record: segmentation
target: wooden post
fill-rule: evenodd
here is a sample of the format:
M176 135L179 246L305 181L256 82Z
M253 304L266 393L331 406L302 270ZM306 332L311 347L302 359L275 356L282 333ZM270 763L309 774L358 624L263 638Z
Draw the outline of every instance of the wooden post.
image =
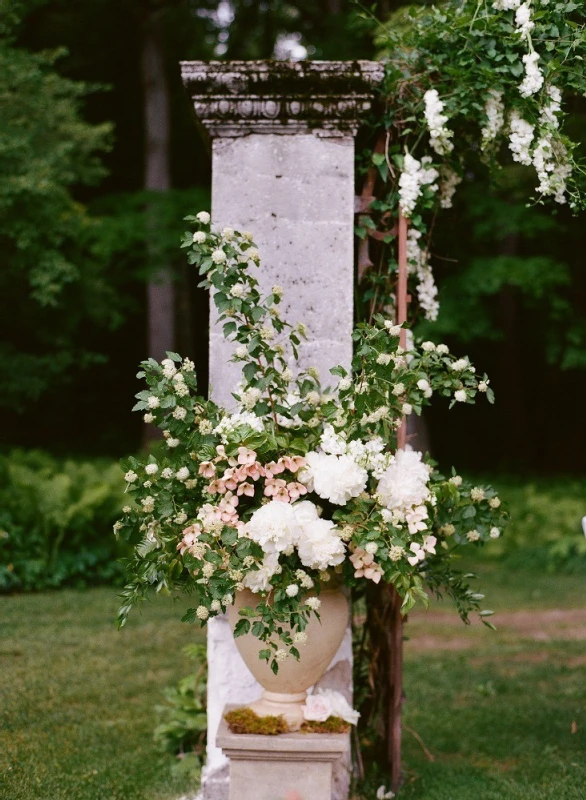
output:
M403 617L401 613L402 599L392 584L389 588L390 594L390 610L391 614L389 636L390 665L390 694L387 751L387 757L391 767L391 790L397 793L401 783L402 706L403 698L402 674L403 652ZM407 318L407 279L408 275L407 254L407 243L408 221L400 211L398 229L398 268L397 301L397 324L403 324ZM398 434L398 448L403 449L406 444L407 427L405 418L403 418ZM403 329L400 336L400 346L406 348L406 330Z

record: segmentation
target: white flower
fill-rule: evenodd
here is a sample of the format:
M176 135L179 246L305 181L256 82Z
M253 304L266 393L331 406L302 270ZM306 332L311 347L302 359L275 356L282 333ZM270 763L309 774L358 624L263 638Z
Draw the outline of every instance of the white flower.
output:
M174 518L175 523L180 525L184 524L187 520L187 515L184 511L180 511Z
M399 450L382 476L377 487L377 493L386 507L391 510L395 509L405 511L413 506L420 506L429 499L429 490L427 485L429 478L429 467L423 463L421 453L414 451Z
M317 406L320 402L321 397L319 392L315 391L311 391L307 393L305 398L307 403L312 406Z
M459 389L461 390L457 390L454 394L454 399L458 402L466 402L467 400L467 394L465 390L463 389Z
M278 553L289 549L297 544L301 531L293 508L290 504L279 501L273 500L255 511L244 529L246 536L259 544L266 553Z
M155 418L153 414L146 412L143 417L143 421L148 424L154 422Z
M405 153L403 169L399 179L399 201L402 212L407 217L411 216L415 208L422 191L422 186L428 186L431 191L437 191L438 186L434 182L439 176L438 171L434 168L429 166L431 159L425 156L420 162L408 153Z
M544 82L544 77L537 63L541 57L534 51L523 56L523 60L525 67L525 76L519 87L519 91L522 97L526 98L538 92L541 88Z
M206 240L206 233L202 231L198 231L193 234L193 243L198 244L203 244Z
M345 558L345 546L333 521L319 518L316 506L308 501L297 502L292 506L300 531L297 547L300 560L305 567L322 571L329 567L339 565Z
M490 538L491 538L495 539L500 537L500 531L498 527L492 527L490 530Z
M494 0L493 4L493 8L497 10L513 10L517 9L520 4L521 0Z
M209 612L207 608L205 606L201 605L196 609L196 614L197 618L203 621L207 620L209 616Z
M481 537L480 533L475 529L471 530L466 533L466 538L471 542L478 541Z
M504 112L503 95L502 91L491 89L488 94L488 98L485 104L485 112L487 119L487 123L482 129L481 133L482 141L482 149L486 148L488 144L496 138L504 126Z
M152 409L156 409L160 406L160 402L159 398L153 395L150 395L147 400L147 404L148 408Z
M271 587L270 581L278 569L278 553L266 553L260 569L256 570L250 570L243 578L243 585L254 593L263 592L268 591ZM279 504L283 506L288 506L284 503Z
M567 152L562 142L558 139L549 134L539 140L533 153L532 161L537 173L540 182L537 190L544 195L554 195L554 199L561 204L566 202L565 194L567 178L571 175L572 168L567 156Z
M316 597L310 597L305 600L305 605L309 608L314 611L318 611L321 605L321 601Z
M145 513L151 513L154 509L154 498L151 496L147 496L141 500L141 504Z
M488 501L490 508L495 509L499 508L501 504L501 499L497 497L493 497L495 498L492 498Z
M312 451L306 454L307 467L314 490L320 497L338 505L345 505L350 498L358 496L365 489L368 477L366 470L355 463L353 459L347 455L337 456Z
M440 155L444 155L453 150L453 144L450 140L454 133L446 128L445 124L448 120L447 116L443 114L444 105L440 98L436 89L431 89L425 92L424 97L425 108L424 113L428 128L430 132L430 145L434 151Z
M187 409L181 406L176 406L172 414L173 418L180 421L184 420L187 414Z
M483 393L487 392L488 386L489 381L480 381L478 384L478 391L482 393Z
M205 224L209 224L211 218L209 213L205 211L200 211L196 216L196 218L200 223Z
M519 116L516 110L511 113L510 125L509 148L512 154L513 160L524 165L530 165L532 162L530 151L530 147L534 136L534 126L527 122Z
M297 584L290 584L286 587L285 592L288 597L296 597L299 591L299 588Z
M424 393L424 397L429 398L432 394L432 390L428 380L424 379L417 380L417 387Z
M226 255L222 249L217 249L212 251L211 258L212 262L216 264L220 264L226 262Z
M448 167L443 167L440 172L440 206L445 209L451 208L453 204L453 198L458 185L462 182L462 177L455 171Z
M378 550L378 546L376 542L369 542L365 545L364 549L366 552L372 555L376 554Z
M388 332L390 336L399 337L401 333L402 327L401 325L395 325L389 319L385 320L384 325Z
M293 642L296 644L306 644L308 637L306 631L298 631L293 634Z
M199 432L203 435L211 434L213 431L213 426L210 420L205 419L198 422L198 428Z
M404 548L396 545L392 545L389 549L389 559L394 562L398 561L404 556L405 552Z
M433 342L429 341L426 341L421 344L421 349L426 352L433 352L436 350L436 346Z
M485 496L484 490L480 487L475 487L471 490L470 495L471 499L475 502L479 502L483 500Z
M562 93L558 87L549 83L546 87L546 93L547 97L546 102L541 111L540 118L541 125L549 125L558 128L560 123L558 117L561 110Z
M412 411L413 411L413 407L411 404L407 403L403 403L401 407L401 411L403 415L407 416L411 415Z
M303 707L304 719L308 721L324 722L330 717L338 717L353 725L357 724L360 714L351 707L341 693L328 689L318 689L306 698L306 703Z
M321 449L327 454L334 455L344 455L347 451L347 443L344 435L336 432L332 425L326 424L320 440Z
M230 295L235 298L240 298L244 296L246 292L246 287L242 284L238 283L231 287L230 291Z
M223 227L221 234L224 239L228 241L232 240L234 236L234 231L233 229L229 227L225 227L224 229Z
M211 603L211 610L215 612L219 612L221 609L221 602L218 600L213 600Z
M443 344L438 344L435 349L437 353L441 355L445 355L449 353L449 349L447 345Z
M426 556L425 550L417 542L412 542L409 548L413 554L413 556L407 558L408 563L412 566L416 566L419 562L424 560Z
M262 432L264 427L261 419L252 413L248 412L239 412L237 413L223 417L217 427L213 429L213 433L218 434L224 444L227 444L231 436L242 426L247 425L257 432Z
M188 358L185 358L183 362L182 369L186 372L193 372L195 368L195 365L193 361Z
M155 475L158 471L158 465L155 463L150 463L145 466L145 470L146 474L151 475Z
M395 798L395 794L391 791L386 792L386 787L383 783L377 790L376 796L376 800L392 800Z
M461 358L463 359L458 359L451 364L450 367L451 370L460 372L468 369L469 363L466 358Z
M255 387L252 387L241 393L241 400L243 407L249 411L252 411L260 399L262 395L261 390Z
M236 357L240 359L245 359L248 354L247 346L241 345L236 348L235 353Z
M180 443L180 440L176 438L170 437L166 439L167 446L172 449L178 447Z
M455 475L449 479L449 482L455 486L459 488L462 484L462 477L458 475Z
M515 16L516 32L522 39L529 39L531 32L535 26L535 24L531 18L531 10L528 2L524 2L517 8Z
M180 481L184 481L188 479L190 474L189 470L188 468L184 466L179 469L176 473L175 477Z
M177 369L172 359L165 359L160 363L163 368L163 373L164 377L168 379L172 379L175 374L177 373Z
M130 470L125 474L124 478L127 483L133 483L137 481L138 480L138 476L134 471Z

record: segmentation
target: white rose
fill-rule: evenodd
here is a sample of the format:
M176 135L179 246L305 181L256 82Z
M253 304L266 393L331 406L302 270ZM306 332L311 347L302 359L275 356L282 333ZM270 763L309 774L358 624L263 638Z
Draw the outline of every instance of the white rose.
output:
M382 476L377 487L377 492L386 508L405 510L414 506L419 506L425 503L429 498L429 490L427 484L429 477L429 468L422 460L422 454L414 451L399 450L394 457Z
M331 566L341 564L345 557L345 546L334 523L330 520L319 518L316 506L309 501L302 501L292 506L294 512L300 528L300 533L297 547L300 560L305 567L322 571Z

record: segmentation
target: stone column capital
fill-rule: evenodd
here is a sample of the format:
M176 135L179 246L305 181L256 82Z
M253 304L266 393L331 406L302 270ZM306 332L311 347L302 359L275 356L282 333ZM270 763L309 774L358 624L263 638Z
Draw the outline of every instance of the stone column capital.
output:
M360 121L372 106L376 87L383 79L384 65L380 62L362 60L350 61L189 61L181 62L182 79L185 87L192 100L196 117L210 138L225 137L233 138L254 133L293 134L314 132L318 136L355 135Z

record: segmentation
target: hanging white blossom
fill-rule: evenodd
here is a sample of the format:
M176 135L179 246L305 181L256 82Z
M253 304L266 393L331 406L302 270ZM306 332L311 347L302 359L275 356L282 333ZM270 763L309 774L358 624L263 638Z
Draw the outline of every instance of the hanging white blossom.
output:
M540 58L539 54L534 51L523 56L523 60L525 67L525 76L519 87L519 90L522 97L526 98L538 92L541 88L544 82L544 77L537 63Z
M415 208L423 186L429 187L431 191L437 191L438 187L435 182L439 176L438 170L430 166L432 159L426 156L419 161L408 153L405 153L403 170L399 179L399 203L403 214L407 217L411 216Z
M440 206L445 209L451 208L453 204L453 198L458 185L462 182L462 177L452 169L446 166L441 169L440 174L440 183L439 187L440 195Z
M485 105L485 112L487 119L486 125L482 128L481 135L483 149L498 136L504 125L504 115L503 92L498 90L489 90L489 96Z
M510 125L509 148L512 154L513 160L524 165L531 165L532 161L531 157L530 148L534 135L534 126L529 123L521 117L516 110L511 113Z
M445 155L453 150L453 142L450 141L453 135L452 131L445 127L448 117L443 114L444 104L439 97L438 90L432 89L425 92L424 97L425 108L424 113L427 124L430 134L430 145L434 151L440 155Z

